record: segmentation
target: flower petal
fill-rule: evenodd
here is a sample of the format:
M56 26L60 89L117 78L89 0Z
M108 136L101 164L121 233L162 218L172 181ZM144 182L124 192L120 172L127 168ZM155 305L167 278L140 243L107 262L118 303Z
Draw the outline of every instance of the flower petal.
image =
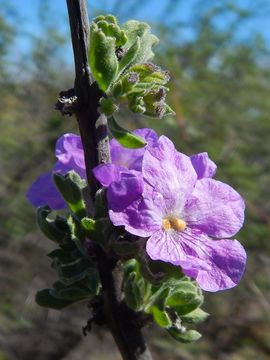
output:
M49 205L51 209L57 210L66 208L66 204L60 193L58 191L53 182L52 177L52 173L47 172L39 176L36 180L30 187L27 192L26 196L30 203L35 207L37 207L45 205Z
M149 238L146 245L146 251L153 260L160 260L181 266L185 273L189 276L195 278L202 289L208 291L213 291L224 290L236 286L241 279L246 263L246 254L244 249L238 241L234 240L212 240L199 231L189 230L183 232L171 231L158 231Z
M202 152L204 153L199 153L191 156L190 159L199 179L206 178L211 178L215 175L217 167L215 163L209 158L207 152Z
M107 192L107 196L108 204L110 209L116 211L120 211L124 209L128 206L133 202L137 200L141 197L143 190L143 181L139 173L138 174L126 171L119 174L119 180L112 182L108 188Z
M171 201L173 198L178 211L178 212L182 210L187 199L190 195L197 180L197 176L189 157L176 151L172 142L164 136L161 136L158 141L150 147L146 149L143 162L142 172L144 180L165 198ZM176 210L171 205L171 211L173 212Z
M184 217L190 227L199 229L208 235L219 238L231 237L236 234L243 225L245 204L241 196L232 188L228 185L212 179L206 178L197 181L191 197L185 206L184 213Z
M84 155L82 144L80 136L71 133L67 133L62 136L57 140L55 153L58 160L54 168L54 172L59 172L65 175L68 171L73 170L79 174L82 178L86 178L85 168Z
M94 175L98 181L102 184L102 186L108 187L112 182L121 180L120 179L121 170L122 171L126 170L125 168L114 164L101 164L96 167L92 170Z
M109 214L110 218L114 225L119 226L124 226L126 230L132 234L143 237L148 237L154 232L160 229L162 225L162 218L159 212L152 209L146 202L146 197L150 194L147 190L145 197L140 196L137 200L133 201L130 205L120 211L109 210ZM144 192L147 185L148 184L144 184Z
M246 252L240 243L236 240L214 240L207 239L203 243L207 257L204 259L209 267L208 269L187 269L183 268L184 273L189 276L195 278L201 288L206 291L214 292L231 288L237 285L240 281L244 272L246 263Z

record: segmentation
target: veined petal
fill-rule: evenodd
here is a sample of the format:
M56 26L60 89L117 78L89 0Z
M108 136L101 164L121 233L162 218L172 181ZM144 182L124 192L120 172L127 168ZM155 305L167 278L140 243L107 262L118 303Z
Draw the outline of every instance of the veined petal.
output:
M243 225L245 204L241 196L232 188L228 185L212 179L205 178L198 181L189 200L185 206L184 213L185 219L190 227L199 229L208 235L219 238L231 237L236 234Z
M55 153L58 160L54 168L54 172L59 172L63 174L67 173L68 171L73 170L77 172L82 178L86 178L85 168L84 155L82 144L80 136L70 133L68 133L63 135L57 140Z
M206 178L211 178L215 175L217 168L216 164L209 158L207 152L202 152L204 153L199 153L191 156L190 159L199 179Z
M102 186L108 187L112 182L121 180L120 179L121 170L122 171L126 170L125 168L114 164L109 163L111 164L103 164L99 165L92 170L94 175L98 181L102 184Z
M52 173L48 172L40 175L30 187L27 192L26 196L30 203L35 207L37 207L45 205L49 205L51 209L57 210L66 208L66 204L60 193L58 191L53 182L52 177Z
M154 260L159 260L190 269L204 268L208 269L208 265L203 260L202 262L196 251L190 243L189 245L189 241L185 241L185 235L180 232L172 230L173 231L166 231L161 229L153 234L148 240L146 244L146 250L149 256Z
M231 288L237 285L240 281L244 272L247 258L245 250L237 240L232 240L228 239L224 240L212 240L206 237L204 239L200 237L200 240L194 239L193 244L194 247L199 247L204 250L205 254L204 258L202 260L208 265L208 270L203 268L199 269L185 268L183 265L183 270L185 274L193 278L195 278L201 288L206 291L214 292Z
M110 218L114 225L119 226L124 226L127 231L132 234L142 237L148 237L154 232L155 232L161 228L162 218L154 211L148 207L141 196L139 199L133 202L128 206L120 211L109 210L109 214Z
M173 231L158 231L149 238L146 245L146 251L153 260L160 260L181 266L186 275L195 278L202 289L208 291L216 291L228 289L237 285L240 281L244 271L246 262L246 254L244 249L238 241L234 240L212 240L199 231L189 230L183 232Z
M144 180L165 198L171 200L173 199L179 211L183 208L186 201L190 195L197 180L197 176L189 157L176 151L172 142L164 136L161 136L158 141L150 147L146 149L143 161L142 172ZM171 207L171 211L178 210Z
M126 171L120 173L118 181L112 182L108 188L107 193L107 197L109 208L114 211L120 211L124 209L128 206L133 202L137 200L141 197L143 190L143 181L139 173L135 173Z

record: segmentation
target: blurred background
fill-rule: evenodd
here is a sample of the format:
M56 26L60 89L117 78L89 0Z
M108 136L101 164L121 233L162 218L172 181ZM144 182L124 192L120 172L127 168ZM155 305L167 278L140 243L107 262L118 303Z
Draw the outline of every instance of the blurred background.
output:
M169 70L171 75L169 103L178 115L160 120L135 117L129 113L121 118L130 129L147 126L153 127L159 134L165 134L173 140L179 150L189 154L206 151L219 166L217 178L230 184L244 196L247 205L245 226L237 236L248 251L248 266L242 282L237 288L226 292L205 294L204 309L212 315L199 329L203 336L202 340L192 345L179 344L154 328L146 329L146 335L155 359L212 360L261 360L270 359L270 120L270 5L268 1L228 0L169 0L151 1L100 0L89 2L89 17L109 12L119 17L121 22L133 18L150 22L154 32L160 37L160 43L156 48L156 63ZM45 254L51 250L51 245L40 233L35 223L35 211L25 200L25 193L29 185L40 173L50 169L54 161L54 143L63 132L78 132L74 118L64 118L53 109L59 91L72 87L74 78L73 61L65 0L0 0L0 203L0 360L103 360L121 360L109 334L98 329L84 339L81 329L90 315L85 302L60 312L39 308L34 301L35 291L51 284L55 278Z

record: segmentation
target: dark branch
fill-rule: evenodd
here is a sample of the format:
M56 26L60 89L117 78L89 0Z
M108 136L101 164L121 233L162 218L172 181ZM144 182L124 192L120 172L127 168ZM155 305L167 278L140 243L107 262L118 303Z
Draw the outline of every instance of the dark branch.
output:
M98 88L91 76L88 61L89 27L89 23L86 4L86 0L67 0L68 10L75 64L76 79L75 80L74 95L77 99L75 108L72 109L76 115L83 144L88 184L89 199L94 203L94 196L98 188L98 185L92 173L92 169L99 164L110 162L109 140L107 134L107 121L106 117L98 112L99 100L103 94ZM122 281L123 273L122 268L118 266L117 259L111 259L102 249L98 261L98 265L102 287L103 309L105 318L124 360L151 360L151 356L144 341L137 319L138 315L126 306L122 298ZM85 330L86 332L91 326L91 320ZM91 216L91 205L88 211Z
M91 197L94 199L94 195L98 189L98 185L92 173L92 169L99 164L110 162L110 155L107 130L107 121L106 117L98 112L99 100L102 94L95 82L92 79L88 62L89 26L89 22L86 5L84 0L67 0L68 11L74 56L76 78L75 79L75 96L77 96L76 113L85 156L87 180L89 184Z

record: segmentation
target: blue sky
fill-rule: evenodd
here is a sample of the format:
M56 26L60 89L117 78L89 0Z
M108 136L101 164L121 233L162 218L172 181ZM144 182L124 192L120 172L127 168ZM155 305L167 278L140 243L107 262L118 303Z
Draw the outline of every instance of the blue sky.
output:
M58 29L65 34L68 28L68 23L66 9L66 0L9 0L8 4L16 10L20 25L21 34L18 38L17 43L17 49L18 53L25 53L29 50L30 42L29 36L35 33L40 34L42 30L40 14L40 5L46 6L47 3L51 10L50 17L45 20L48 24L57 25ZM250 3L260 14L251 21L247 21L238 34L239 39L247 39L252 33L257 32L261 33L266 39L268 44L270 44L270 8L261 7L262 11L260 11L260 3L265 0L232 0L231 3L236 4L244 8L250 8ZM145 0L141 6L141 10L135 14L137 19L153 22L160 21L165 22L169 20L164 9L170 0ZM188 22L190 16L198 11L198 6L204 6L208 1L188 0L179 0L181 1L172 0L171 3L179 3L181 4L170 10L170 20L181 21ZM124 10L124 5L128 0L98 0L95 2L91 0L90 4L94 3L99 4L101 12L110 12L117 9ZM217 24L221 27L226 27L230 18L220 18ZM221 4L225 1L217 0L210 0L210 4ZM134 17L134 13L124 15L123 20ZM189 36L190 30L186 30L185 36ZM90 6L89 17L93 16Z

